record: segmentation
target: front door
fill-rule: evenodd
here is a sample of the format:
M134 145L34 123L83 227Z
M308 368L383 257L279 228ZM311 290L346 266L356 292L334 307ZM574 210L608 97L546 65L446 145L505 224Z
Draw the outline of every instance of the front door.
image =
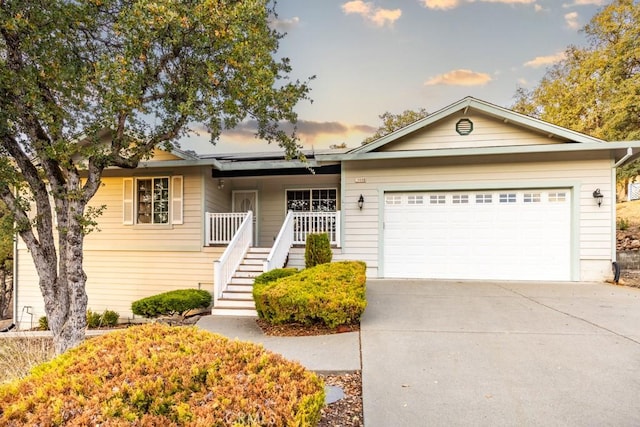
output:
M243 190L241 191L232 191L232 206L233 212L244 212L253 211L254 245L258 245L258 226L257 228L258 220L258 190Z

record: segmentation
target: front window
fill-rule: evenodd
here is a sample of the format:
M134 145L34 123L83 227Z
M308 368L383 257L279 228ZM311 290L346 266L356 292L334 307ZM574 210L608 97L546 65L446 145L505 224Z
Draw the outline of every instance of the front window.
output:
M137 179L136 184L137 191L136 195L137 199L137 223L142 224L169 224L169 177L160 178Z
M307 212L311 211L316 212L335 212L337 207L337 189L311 189L309 190L287 190L286 196L287 198L287 210L299 212Z
M337 206L337 189L299 189L299 190L286 190L286 202L287 210L294 212L293 226L294 230L294 241L298 244L304 244L307 235L313 233L327 233L331 242L336 243L338 238L336 218Z

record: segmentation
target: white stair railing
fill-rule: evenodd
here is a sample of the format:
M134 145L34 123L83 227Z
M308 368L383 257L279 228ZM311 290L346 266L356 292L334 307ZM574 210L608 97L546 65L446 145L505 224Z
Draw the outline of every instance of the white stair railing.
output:
M228 243L232 240L240 226L244 221L247 214L246 212L223 213L211 213L207 212L205 222L205 231L206 235L205 240L206 245L219 244L224 244Z
M214 262L214 304L222 295L234 273L242 261L245 255L252 244L253 236L253 213L249 211L242 214L246 216L242 222L220 258Z
M294 232L293 244L297 244L304 245L308 234L324 233L328 234L331 245L339 246L340 242L340 210L333 212L294 212Z
M284 267L289 251L289 250L293 244L294 232L294 212L289 211L272 247L267 259L264 263L263 271L265 272Z

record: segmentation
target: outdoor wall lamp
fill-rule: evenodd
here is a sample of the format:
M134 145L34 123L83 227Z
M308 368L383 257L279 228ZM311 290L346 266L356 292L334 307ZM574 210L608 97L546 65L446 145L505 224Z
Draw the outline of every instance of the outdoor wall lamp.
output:
M218 184L218 189L223 189L225 184L224 179L219 179Z
M599 207L600 207L603 201L603 195L598 187L593 193L593 198L597 200L596 201Z
M358 201L358 206L361 211L364 205L364 198L362 194L360 194Z

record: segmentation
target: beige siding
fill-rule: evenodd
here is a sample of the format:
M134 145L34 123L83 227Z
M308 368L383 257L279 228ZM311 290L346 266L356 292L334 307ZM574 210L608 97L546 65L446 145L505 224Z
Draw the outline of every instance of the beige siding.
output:
M99 231L92 232L85 238L84 267L87 274L87 291L89 298L89 308L93 310L111 309L118 311L123 318L131 318L130 303L136 299L174 289L197 288L212 290L213 274L213 261L219 258L224 248L203 248L204 222L205 191L209 191L210 206L225 206L225 195L216 194L217 188L211 186L210 168L165 169L161 168L137 169L133 171L119 170L108 170L102 180L102 186L91 202L93 206L107 205L99 220ZM170 225L127 225L123 223L123 180L138 177L183 176L183 223ZM37 284L38 278L29 253L21 243L18 260L19 272L18 311L28 306L36 319L44 314L42 298ZM26 328L28 320L24 318Z
M106 251L94 250L86 250L84 267L87 277L88 308L94 311L101 311L108 309L117 311L123 319L132 319L131 302L144 297L176 289L198 289L213 290L213 262L221 255L223 248L206 248L199 252L164 252L113 250ZM18 320L21 320L21 313L25 307L31 307L28 311L33 313L35 322L44 314L43 300L38 287L38 279L29 252L20 251L18 260L20 268L18 307ZM30 317L24 313L21 328L29 328Z
M574 211L573 222L577 221L578 236L573 240L578 241L576 250L579 260L598 260L602 262L611 262L612 250L612 212L610 191L612 187L611 163L608 158L577 161L540 161L527 163L516 158L510 163L492 163L455 165L444 162L436 162L423 159L347 162L342 169L345 185L343 190L344 238L342 257L366 261L369 268L368 273L375 278L378 274L381 235L384 191L439 190L445 191L464 189L531 187L569 187L575 184L579 202ZM602 206L598 207L591 194L595 188L599 188L607 195ZM361 212L357 206L357 199L361 193L366 201ZM586 281L592 278L585 269L580 272Z
M465 116L461 115L444 119L411 135L388 144L379 151L399 151L454 148L472 148L498 146L533 145L561 143L565 141L548 137L538 132L528 131L482 114L482 113L469 111L469 114ZM474 128L470 135L463 136L456 133L455 124L463 117L469 118L473 122Z
M160 149L154 149L153 152L152 156L151 161L158 161L177 160L181 160L181 158L167 151Z
M85 250L118 250L124 248L131 250L158 251L200 251L202 247L203 235L203 183L200 170L195 168L187 169L176 169L169 171L153 169L135 170L135 178L183 175L183 204L184 220L182 224L155 225L141 224L127 225L123 223L123 180L131 176L119 176L103 177L102 186L91 202L93 206L107 206L99 221L99 232L94 232L88 235L85 240Z
M205 212L231 212L232 207L231 204L231 187L229 179L224 179L221 186L220 179L211 177L211 168L208 168L203 171L203 184L205 191L204 204L205 208Z

